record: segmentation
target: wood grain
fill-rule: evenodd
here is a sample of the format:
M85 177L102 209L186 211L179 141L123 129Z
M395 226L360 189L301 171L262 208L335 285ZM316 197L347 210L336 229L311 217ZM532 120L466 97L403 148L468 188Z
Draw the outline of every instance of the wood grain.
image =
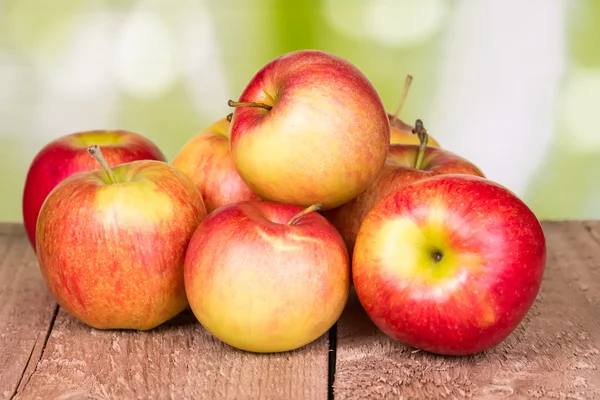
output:
M328 387L328 344L327 335L299 350L287 353L258 355L235 350L217 340L204 330L189 311L153 331L146 332L124 331L100 331L89 328L73 319L61 309L56 320L41 361L26 386L19 389L19 397L26 399L72 398L149 399L326 399Z
M268 398L287 399L325 399L327 394L327 371L328 343L326 335L300 350L288 353L259 355L238 351L221 343L204 330L189 311L155 330L148 332L120 331L100 331L89 328L74 320L61 309L56 320L42 359L27 385L20 390L20 396L28 399L57 398L101 398L140 399L184 398L195 399L264 399Z
M600 223L582 222L545 222L544 226L548 247L548 260L542 288L534 305L520 326L502 343L485 353L468 357L444 357L421 352L390 339L379 331L370 321L354 295L338 324L338 329L334 394L337 399L412 398L461 398L466 397L486 399L537 398L584 399L600 398Z
M32 372L42 352L47 335L49 331L54 314L57 308L46 287L39 271L36 256L25 235L22 225L12 224L0 224L0 398L9 398L13 396L21 382L27 379Z

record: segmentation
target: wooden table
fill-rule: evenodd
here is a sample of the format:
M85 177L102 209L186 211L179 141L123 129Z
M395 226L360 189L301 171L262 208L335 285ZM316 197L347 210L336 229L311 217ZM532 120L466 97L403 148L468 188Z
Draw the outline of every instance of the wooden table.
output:
M20 225L0 224L0 397L29 399L132 398L148 399L181 398L206 399L319 399L424 398L428 399L468 397L490 399L525 398L600 399L600 222L544 222L548 245L547 269L539 297L523 322L509 338L492 350L472 357L442 357L414 350L389 339L376 329L353 296L336 327L315 342L297 351L279 354L257 355L235 350L218 341L205 331L189 311L151 332L97 331L77 322L56 305L46 288L39 272L37 261Z

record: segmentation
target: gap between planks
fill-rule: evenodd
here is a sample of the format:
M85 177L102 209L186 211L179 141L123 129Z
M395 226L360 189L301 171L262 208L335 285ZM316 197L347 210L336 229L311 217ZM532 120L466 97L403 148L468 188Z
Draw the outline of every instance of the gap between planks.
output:
M39 342L39 334L34 346L21 376L11 397L13 400L20 392L21 394L37 370L39 363L43 358L50 335L52 333L58 313L60 307L56 303L50 323L45 333L43 342L40 349ZM30 361L35 358L35 362L33 365ZM36 357L33 357L34 353Z
M328 400L334 400L334 388L336 368L337 350L337 321L333 326L328 333L329 344L328 359L328 389L327 396Z
M27 370L35 366L43 347L44 338L47 336L55 309L56 303L49 294L38 269L37 259L25 233L23 226L19 224L0 224L0 398L8 399L14 396L23 380Z

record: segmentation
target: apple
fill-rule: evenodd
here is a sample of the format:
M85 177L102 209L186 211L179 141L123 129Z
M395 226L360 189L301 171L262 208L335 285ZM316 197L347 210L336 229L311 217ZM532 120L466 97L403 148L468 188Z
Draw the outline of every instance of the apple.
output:
M339 57L321 51L303 50L283 55L267 63L251 80L237 101L229 101L229 105L234 107L230 130L231 156L241 177L255 193L265 200L306 207L318 202L322 204L324 210L336 207L348 201L364 190L375 177L385 162L390 139L390 125L380 97L370 82L354 65Z
M399 103L394 113L387 113L390 124L390 144L420 144L420 140L414 133L414 127L408 124L399 118L398 117L405 103L413 78L409 73L406 77ZM429 136L428 146L437 147L441 147L438 141L434 137Z
M329 330L340 317L349 295L350 279L350 265L348 252L339 233L318 211L321 206L317 204L304 209L297 206L266 201L246 201L224 206L210 214L199 226L191 239L185 261L185 287L191 310L202 325L219 340L237 349L257 353L290 351L301 347L317 339Z
M378 200L389 193L415 181L442 174L466 174L484 177L483 173L476 165L454 153L440 148L426 146L427 134L421 120L417 120L416 124L421 134L413 135L423 140L423 145L390 145L386 163L376 178L365 191L346 203L334 209L328 210L324 214L329 221L336 227L343 237L350 254L352 253L359 228L366 215Z
M97 163L89 155L87 150L88 146L95 144L102 146L108 164L112 166L127 162L144 159L166 161L164 154L152 141L137 133L121 130L92 130L64 135L52 141L43 147L37 154L30 165L26 178L22 200L23 217L25 229L32 247L36 247L35 236L36 225L40 209L47 196L56 185L67 177L79 172L97 168Z
M203 197L208 213L224 205L241 201L260 199L240 177L231 158L229 146L229 129L230 123L226 118L222 118L204 129L184 145L173 161L172 165L184 172L199 189Z
M382 332L394 339L418 349L444 355L471 355L489 349L503 341L520 323L534 302L540 287L545 267L546 245L542 228L533 211L510 190L488 179L466 175L442 175L414 182L383 197L368 213L358 233L352 261L352 276L358 299L373 322Z
M78 320L96 329L124 329L149 330L174 317L188 306L184 285L183 268L187 246L196 228L207 214L199 191L183 173L168 163L154 160L140 160L118 165L111 170L97 146L91 146L89 150L105 169L80 172L65 179L52 190L41 208L37 226L37 253L42 276L58 304Z

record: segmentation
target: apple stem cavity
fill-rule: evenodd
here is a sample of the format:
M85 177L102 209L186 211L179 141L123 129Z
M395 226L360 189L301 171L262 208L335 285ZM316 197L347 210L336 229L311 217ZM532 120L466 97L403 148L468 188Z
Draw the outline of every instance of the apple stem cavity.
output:
M264 103L258 102L237 102L229 99L228 104L231 107L251 107L262 108L267 110L271 110L272 106L269 105Z
M97 162L101 165L108 177L110 183L117 183L116 178L112 170L108 164L101 151L99 145L93 145L88 147L88 152L91 156L95 158Z
M400 100L390 122L390 125L393 125L400 113L406 100L411 85L413 78L412 74L411 76L409 73L406 77L403 88Z
M295 215L288 221L286 225L290 225L290 226L297 222L300 218L307 214L320 210L322 208L322 204L320 202L312 205L301 211Z
M420 141L419 149L417 155L415 162L414 169L421 169L422 164L425 150L427 146L428 140L428 135L427 131L424 127L422 120L417 119L415 123L415 127L412 131L412 133L417 134Z

